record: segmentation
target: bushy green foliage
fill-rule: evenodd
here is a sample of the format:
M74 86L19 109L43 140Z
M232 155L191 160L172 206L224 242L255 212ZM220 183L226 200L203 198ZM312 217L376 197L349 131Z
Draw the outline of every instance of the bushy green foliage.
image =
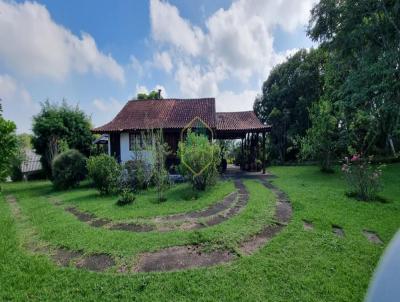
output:
M161 99L163 98L158 91L154 91L154 90L148 93L149 94L143 93L138 93L137 95L137 99L142 100L148 100Z
M89 175L92 179L95 187L99 190L102 195L114 193L118 191L118 182L120 175L121 168L115 159L115 158L106 154L102 154L97 156L92 156L88 159L87 164Z
M332 105L329 101L323 100L313 104L310 110L310 119L312 126L308 129L305 137L301 139L301 156L304 160L310 158L319 160L321 169L324 172L332 172L332 166L339 138L339 132L338 121L333 110Z
M372 164L372 156L368 158L365 158L358 155L354 155L350 160L347 156L345 159L345 162L342 166L342 171L344 175L350 190L350 195L354 195L358 199L365 201L373 200L377 198L377 193L382 190L381 176L382 174L382 166L377 166Z
M180 170L182 174L188 177L192 184L194 189L199 190L205 190L207 186L212 185L216 182L218 175L218 167L220 163L220 148L216 143L210 142L207 136L201 134L199 135L189 131L185 140L179 142L178 153L181 162L180 165Z
M17 154L18 147L18 143L16 133L16 126L14 122L6 120L0 115L0 181L2 181L9 175L13 160Z
M310 125L308 113L308 109L310 105L319 100L323 90L324 78L324 67L326 59L326 53L318 49L309 51L302 49L287 59L287 61L274 67L267 79L262 86L262 95L256 98L254 105L254 111L262 122L266 122L272 126L270 137L270 150L269 159L282 161L296 159L299 149L297 138L304 136L306 131Z
M53 175L52 180L54 186L58 189L67 189L78 185L87 175L86 161L86 157L77 150L71 149L56 156L53 161L52 166L52 171Z
M116 205L121 206L127 205L133 203L136 197L135 196L130 190L125 190L127 189L123 190L122 191L116 203Z
M55 156L69 148L78 150L86 156L90 156L90 151L92 146L93 136L90 130L91 126L90 118L81 110L77 107L71 107L65 101L61 105L49 103L47 100L42 106L40 113L33 118L33 126L32 128L34 136L32 142L35 150L40 155L43 168L50 177L51 173L51 162Z
M353 0L342 1L320 0L311 11L308 34L313 40L320 43L321 47L329 53L326 71L324 92L325 98L334 103L339 110L337 117L341 121L342 135L347 147L346 154L355 152L362 154L393 154L400 146L400 61L399 50L400 28L400 18L399 1Z

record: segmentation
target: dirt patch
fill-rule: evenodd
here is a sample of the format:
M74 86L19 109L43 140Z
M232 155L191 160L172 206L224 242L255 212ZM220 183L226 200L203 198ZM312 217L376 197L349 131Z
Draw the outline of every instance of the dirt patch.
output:
M344 237L345 235L344 231L340 226L336 225L332 225L332 231L336 236L340 237Z
M16 202L16 198L12 195L7 195L6 197L6 201L9 203L15 204Z
M80 211L80 210L75 207L69 207L65 209L65 210L69 212L78 218L78 220L82 221L83 222L88 222L92 220L96 219L96 217L94 214Z
M245 241L241 244L240 249L243 253L249 255L253 253L268 242L268 241L283 229L283 225L273 224L275 225L270 225L264 228L264 230L259 233L248 240Z
M191 212L172 215L164 217L159 217L155 218L155 222L170 222L182 220L187 220L191 219L204 218L214 215L226 210L232 206L236 201L237 197L237 193L233 192L227 196L221 201L203 210Z
M90 222L89 224L94 227L102 227L107 224L112 222L110 221L112 220L101 218L99 219L97 219Z
M83 255L82 252L74 251L66 249L57 249L55 252L55 254L51 255L51 257L58 265L66 267L69 266L70 262L75 259L82 256Z
M309 231L313 230L314 228L314 226L312 222L307 220L303 220L303 226L304 230Z
M285 202L277 201L276 204L276 211L275 215L278 222L282 224L286 224L289 223L290 220L292 215L292 208L289 202Z
M183 246L179 247L173 247L165 249L152 253L142 254L134 271L141 272L168 271L172 271L197 267L206 267L231 261L238 257L234 254L227 251L213 251L208 253L202 252L200 247L196 246Z
M95 254L91 255L88 255L83 257L76 265L77 268L83 268L91 271L102 272L106 270L115 265L115 261L114 260L110 255L104 254Z
M377 244L382 244L383 242L380 238L375 232L366 230L363 230L363 233L366 238L372 243Z
M154 226L142 224L128 223L119 223L111 226L109 229L114 230L121 230L133 232L147 232L155 230Z

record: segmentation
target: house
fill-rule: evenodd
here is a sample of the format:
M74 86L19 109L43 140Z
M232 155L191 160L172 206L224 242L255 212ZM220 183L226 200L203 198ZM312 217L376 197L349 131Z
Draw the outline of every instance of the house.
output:
M29 149L25 149L24 152L25 154L23 162L21 164L21 171L23 178L23 179L27 180L33 178L33 179L37 176L42 172L42 165L40 161L41 157L41 156L34 152L34 150Z
M132 158L132 145L144 131L154 129L162 129L164 134L164 139L171 149L171 155L167 160L169 165L177 162L176 155L181 132L184 128L196 118L202 121L210 128L215 139L241 139L242 143L242 154L256 145L255 143L260 135L264 142L263 146L265 146L265 134L270 130L270 126L262 124L253 111L235 112L216 112L214 98L200 98L198 99L168 99L146 100L132 100L127 103L112 121L102 126L92 129L92 133L103 134L108 134L108 153L116 157L118 161L123 162ZM265 169L265 148L263 148L263 166Z

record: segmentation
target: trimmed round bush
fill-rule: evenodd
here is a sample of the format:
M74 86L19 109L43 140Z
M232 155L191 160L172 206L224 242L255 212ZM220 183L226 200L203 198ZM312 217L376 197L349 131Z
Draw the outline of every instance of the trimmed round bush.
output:
M87 174L86 161L86 157L77 150L72 149L64 152L55 157L52 163L52 174L53 178L52 181L54 185L57 189L67 189L76 186L85 178Z
M102 154L97 156L92 156L88 159L87 164L89 175L92 179L95 187L99 190L100 194L104 195L118 192L118 184L120 177L121 172L121 168L115 159L115 158L106 154Z
M117 201L116 205L121 206L127 205L133 203L135 199L135 196L131 191L127 190L123 190L120 194L119 198Z

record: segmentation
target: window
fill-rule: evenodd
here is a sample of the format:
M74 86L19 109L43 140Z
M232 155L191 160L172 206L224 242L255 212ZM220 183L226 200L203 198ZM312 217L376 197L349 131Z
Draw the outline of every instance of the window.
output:
M152 136L143 132L139 133L130 133L129 136L129 150L131 151L147 149L151 144L152 139Z

